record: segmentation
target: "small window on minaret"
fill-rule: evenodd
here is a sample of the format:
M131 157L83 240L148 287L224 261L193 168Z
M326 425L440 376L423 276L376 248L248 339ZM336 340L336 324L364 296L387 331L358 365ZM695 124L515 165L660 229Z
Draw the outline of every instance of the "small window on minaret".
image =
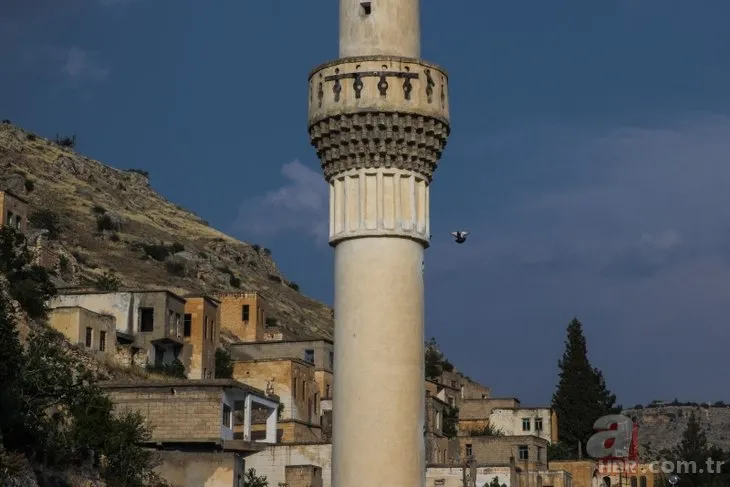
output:
M371 2L367 1L368 2L362 2L360 3L361 7L361 11L363 15L370 15L372 11Z

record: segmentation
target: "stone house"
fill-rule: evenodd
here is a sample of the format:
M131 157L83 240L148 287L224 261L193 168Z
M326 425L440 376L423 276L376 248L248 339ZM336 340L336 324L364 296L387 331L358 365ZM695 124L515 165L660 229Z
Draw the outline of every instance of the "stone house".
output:
M242 292L221 292L211 296L219 302L221 328L229 332L244 342L260 342L265 340L266 320L268 315L266 302L258 293Z
M184 363L189 363L188 374L188 379L212 379L215 375L215 353L220 340L220 318L219 301L207 296L190 295L185 297L183 324L183 337L187 345Z
M23 198L6 190L0 192L0 226L9 226L25 234L28 232L28 202Z
M518 398L504 398L464 399L459 402L459 436L478 435L488 429L499 431L502 435L535 435L552 443L558 442L558 435L557 414L549 407L522 407Z
M447 438L443 431L444 423L444 418L447 412L449 405L438 397L432 395L427 389L426 393L425 434L425 440L426 456L425 460L427 465L453 465L457 458L459 445L458 440Z
M276 359L281 358L299 359L314 365L314 375L319 390L318 398L322 407L322 401L327 401L328 408L331 409L331 402L333 391L334 357L334 344L332 340L321 339L319 340L291 340L238 343L231 345L230 350L233 360L240 360Z
M157 468L158 473L177 487L235 487L242 485L246 469L245 458L276 443L278 398L236 381L227 379L187 380L120 382L104 382L100 384L112 401L116 412L137 411L142 415L153 431L147 446L158 449L161 463ZM253 428L256 417L263 418L264 432L261 439L254 439ZM242 438L235 438L234 430L236 417L242 417Z
M276 395L280 398L281 408L279 422L279 443L318 442L323 440L319 402L319 387L315 378L315 367L313 363L296 358L263 358L261 359L242 360L236 359L233 364L233 378L237 380Z
M547 449L549 442L542 438L534 436L471 436L469 437L458 437L459 449L459 463L471 458L479 465L498 464L508 465L511 459L515 459L518 466L533 470L547 470Z
M116 357L116 326L114 316L100 314L79 306L71 307L57 307L51 310L48 321L51 327L65 336L72 344L80 346L100 356L105 357L113 361Z
M184 347L188 346L183 337L183 318L185 311L185 299L167 290L86 291L76 291L65 289L49 300L48 306L52 309L60 307L81 307L99 314L113 316L116 324L117 343L141 351L146 357L144 363L157 366L169 364L178 359L182 361L189 357L189 353L183 353ZM182 362L188 369L189 363Z

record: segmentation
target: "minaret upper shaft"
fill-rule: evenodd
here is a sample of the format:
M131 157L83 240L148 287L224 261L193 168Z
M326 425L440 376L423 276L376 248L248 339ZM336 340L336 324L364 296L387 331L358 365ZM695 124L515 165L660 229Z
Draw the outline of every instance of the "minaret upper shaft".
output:
M374 56L379 55L412 58L420 58L420 23L419 0L340 0L339 7L340 26L339 49L339 57Z

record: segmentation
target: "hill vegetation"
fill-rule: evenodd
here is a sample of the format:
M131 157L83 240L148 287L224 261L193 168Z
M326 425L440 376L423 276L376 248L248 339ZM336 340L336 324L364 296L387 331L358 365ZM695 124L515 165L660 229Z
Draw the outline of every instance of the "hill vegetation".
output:
M47 139L21 129L7 122L0 124L0 187L28 199L31 209L32 239L42 231L50 241L47 246L58 259L58 263L51 271L67 285L112 289L122 287L165 287L179 293L209 293L220 291L258 291L271 305L269 325L279 327L287 337L333 337L333 316L332 309L302 294L297 283L285 278L276 266L270 250L259 245L242 242L211 227L200 217L168 201L150 187L150 174L144 169L115 169L76 153L77 141L75 136L58 136L54 139Z

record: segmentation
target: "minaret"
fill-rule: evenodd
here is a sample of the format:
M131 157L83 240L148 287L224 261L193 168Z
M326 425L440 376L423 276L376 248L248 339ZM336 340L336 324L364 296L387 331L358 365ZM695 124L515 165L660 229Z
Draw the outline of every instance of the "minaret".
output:
M369 487L380 485L399 487L421 487L425 485L424 442L424 295L423 272L424 249L429 246L429 193L432 176L446 143L449 130L447 75L440 67L420 60L420 37L419 0L340 0L339 59L314 68L309 77L309 131L312 145L316 148L330 193L329 243L335 248L335 367L333 397L333 487Z

